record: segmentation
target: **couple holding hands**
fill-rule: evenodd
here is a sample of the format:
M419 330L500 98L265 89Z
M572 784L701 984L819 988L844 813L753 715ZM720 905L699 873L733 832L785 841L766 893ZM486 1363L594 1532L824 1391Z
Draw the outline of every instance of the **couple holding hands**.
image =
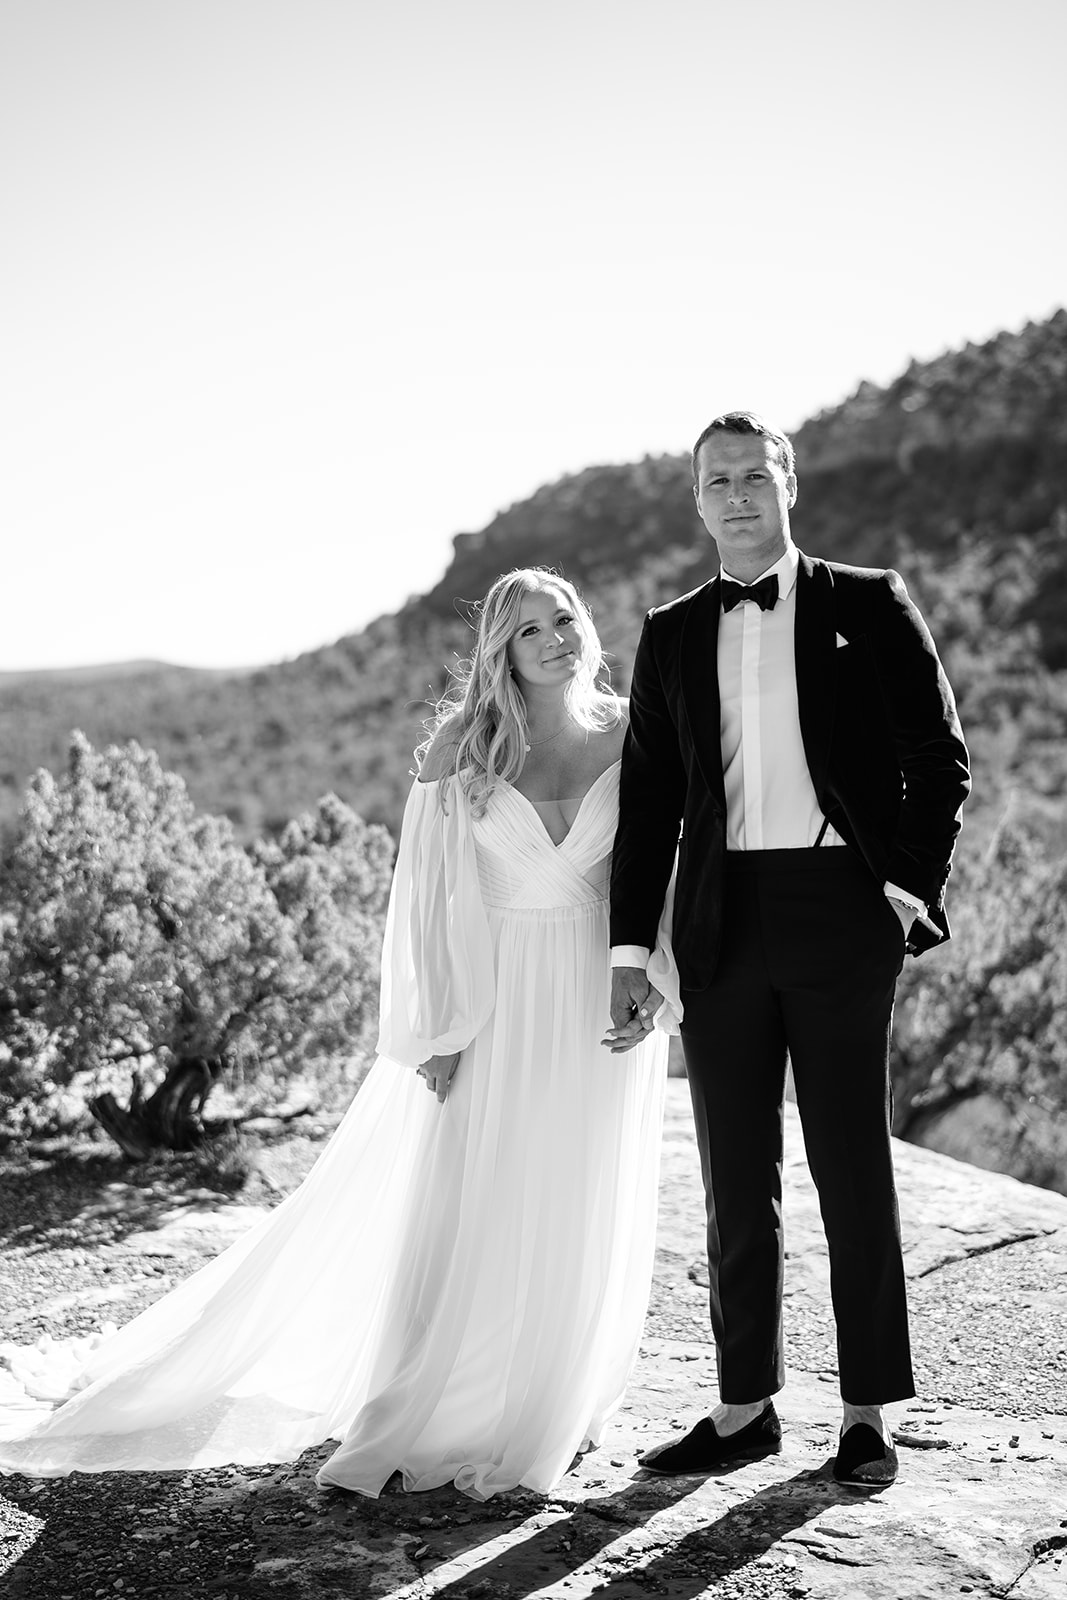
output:
M890 1135L889 1042L895 983L904 959L948 938L943 896L970 776L953 698L928 630L897 573L812 560L792 543L789 514L798 493L791 441L752 413L717 416L693 448L695 504L721 558L718 577L646 617L627 705L602 686L603 658L591 618L569 582L537 568L500 577L482 603L470 668L438 710L406 808L383 948L379 1058L306 1182L247 1236L88 1354L73 1395L46 1415L0 1407L0 1468L35 1475L286 1460L327 1439L339 1441L318 1482L374 1495L397 1470L410 1490L451 1482L478 1499L519 1484L546 1491L600 1438L620 1403L635 1358L651 1279L667 1033L681 1032L706 1196L711 1325L718 1358L719 1404L687 1433L642 1457L641 1467L659 1474L704 1473L781 1448L774 1396L783 1385L782 1115L788 1060L828 1242L844 1417L833 1472L840 1481L882 1487L898 1468L882 1405L914 1395Z

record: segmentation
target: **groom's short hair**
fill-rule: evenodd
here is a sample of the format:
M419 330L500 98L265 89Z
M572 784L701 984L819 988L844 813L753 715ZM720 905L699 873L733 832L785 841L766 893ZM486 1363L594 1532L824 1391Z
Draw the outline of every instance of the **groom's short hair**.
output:
M789 474L795 472L795 455L792 443L787 435L773 428L758 415L747 411L732 411L717 416L704 428L693 447L691 461L694 483L698 477L699 452L702 446L712 433L719 432L754 435L768 439L773 443L775 456L784 473Z

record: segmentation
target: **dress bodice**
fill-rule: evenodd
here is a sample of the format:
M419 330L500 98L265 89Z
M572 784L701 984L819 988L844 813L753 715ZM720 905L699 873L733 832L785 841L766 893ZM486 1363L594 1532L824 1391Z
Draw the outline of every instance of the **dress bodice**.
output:
M486 907L520 910L558 908L602 903L607 897L610 856L617 822L619 766L618 761L599 775L582 799L570 829L560 844L554 844L534 803L510 785L502 785L493 793L484 816L471 820L482 896Z

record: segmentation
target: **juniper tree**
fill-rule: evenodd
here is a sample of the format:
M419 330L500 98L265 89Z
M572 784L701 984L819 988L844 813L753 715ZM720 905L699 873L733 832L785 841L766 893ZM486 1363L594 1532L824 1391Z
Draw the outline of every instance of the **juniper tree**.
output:
M105 1089L90 1106L132 1157L156 1147L185 1148L200 1139L203 1102L220 1075L238 1071L246 1081L316 1068L361 1046L370 1024L391 846L384 829L367 826L334 796L323 800L315 813L290 825L280 842L243 850L228 820L197 812L181 779L134 742L97 753L81 733L72 736L67 771L57 778L43 770L33 778L1 881L6 936L0 961L0 1043L6 1044L6 1099L39 1098L85 1074L98 1083L124 1063L132 1070L132 1096L126 1109Z

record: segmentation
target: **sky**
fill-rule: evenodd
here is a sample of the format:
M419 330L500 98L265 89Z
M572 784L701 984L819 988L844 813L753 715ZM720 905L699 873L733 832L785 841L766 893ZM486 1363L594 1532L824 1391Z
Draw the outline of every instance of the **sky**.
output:
M1045 318L1067 301L1067 219L1061 161L1067 135L1067 7L1059 0L760 0L48 0L0 0L0 527L3 536L0 671L152 658L215 668L282 660L351 632L439 580L453 538L568 471L686 449L710 415L743 405L792 428L869 380L886 384L909 362Z

